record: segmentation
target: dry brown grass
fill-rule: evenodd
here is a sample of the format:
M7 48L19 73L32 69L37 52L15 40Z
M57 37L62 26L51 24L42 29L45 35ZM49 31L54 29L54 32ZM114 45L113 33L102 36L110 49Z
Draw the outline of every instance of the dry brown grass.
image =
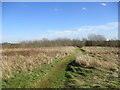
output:
M33 48L29 49L31 48L25 49L4 49L2 52L2 58L3 56L2 60L3 76L5 78L11 78L13 76L12 73L14 71L18 72L19 73L24 70L27 72L30 70L34 69L34 68L42 66L44 64L49 64L54 60L58 58L63 57L63 56L71 54L74 50L74 47L52 47L46 48L46 47L44 48Z
M119 62L118 55L118 48L108 47L83 47L82 49L86 50L88 52L94 56L91 56L87 54L81 54L77 56L76 61L77 62L81 65L85 66L86 67L92 67L92 66L105 68L113 71L118 71L119 66L118 65L118 60Z

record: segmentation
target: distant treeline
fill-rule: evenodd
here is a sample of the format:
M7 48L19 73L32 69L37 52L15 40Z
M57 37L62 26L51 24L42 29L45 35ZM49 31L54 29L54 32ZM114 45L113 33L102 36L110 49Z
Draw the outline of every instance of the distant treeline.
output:
M103 46L116 47L120 46L119 43L120 41L118 40L111 40L107 41L107 39L102 35L98 35L93 34L89 35L87 39L85 38L81 39L83 40L75 39L69 39L65 38L61 39L49 40L45 38L41 39L43 40L29 41L24 41L17 44L6 43L2 43L2 48L33 48L46 47L50 47L65 46L73 46L77 47L88 46Z
M17 44L5 43L2 44L2 48L31 48L46 47L50 47L65 46L73 46L77 47L88 46L105 46L114 47L118 47L119 46L118 43L119 41L118 40L104 41L88 41L90 40L83 41L77 40L63 39L59 39L57 40L52 40L38 41L34 41L22 42Z
M67 39L63 39L49 40L44 39L44 40L30 41L24 41L17 44L5 43L2 44L2 48L31 48L46 47L50 47L65 46L77 46L81 47L85 44L79 40L73 40Z

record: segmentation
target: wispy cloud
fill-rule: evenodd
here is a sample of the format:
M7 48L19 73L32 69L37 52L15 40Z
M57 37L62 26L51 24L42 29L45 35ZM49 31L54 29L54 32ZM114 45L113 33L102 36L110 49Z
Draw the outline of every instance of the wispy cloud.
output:
M81 38L86 37L90 34L92 33L105 35L106 37L110 39L114 37L118 38L116 37L118 37L116 33L117 33L118 27L118 23L116 22L110 22L112 23L108 23L103 25L89 26L83 26L79 28L77 28L74 30L56 30L52 31L52 30L47 32L46 34L40 36L43 38L44 37L51 39L60 38Z
M53 11L59 11L59 9L58 8L54 8Z
M82 10L86 10L85 6L84 8L83 6Z
M100 5L104 6L108 5L106 3L101 3Z
M112 23L108 23L104 25L100 25L92 26L84 26L79 28L78 31L87 31L98 30L96 31L103 30L114 30L115 28L115 31L118 27L118 23L116 22L110 22Z

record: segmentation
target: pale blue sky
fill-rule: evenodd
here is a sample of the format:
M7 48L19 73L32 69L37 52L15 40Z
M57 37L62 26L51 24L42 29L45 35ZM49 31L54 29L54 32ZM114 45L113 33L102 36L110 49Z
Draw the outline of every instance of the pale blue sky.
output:
M52 2L46 3L48 2L42 3L44 2L15 2L4 2L2 7L3 23L3 42L17 42L27 40L39 40L43 38L53 39L58 38L77 38L81 39L83 37L88 37L86 36L92 33L105 35L107 39L116 38L117 38L118 30L118 24L117 26L118 18L118 3L116 2L83 2L70 2L64 3L66 2L58 2L56 3Z

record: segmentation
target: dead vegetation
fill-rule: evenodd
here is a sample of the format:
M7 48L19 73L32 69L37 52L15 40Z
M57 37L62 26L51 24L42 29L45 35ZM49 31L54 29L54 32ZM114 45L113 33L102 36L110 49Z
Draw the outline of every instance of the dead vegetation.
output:
M29 73L27 72L37 67L39 67L43 65L44 64L49 64L54 60L58 58L63 57L63 56L71 54L74 50L74 47L47 47L49 48L45 47L46 48L42 47L44 48L35 48L21 49L23 48L17 49L3 49L2 54L2 68L3 78L9 78L13 77L13 72L15 72L19 73L23 71L26 71L24 72Z
M83 47L82 49L86 51L82 53L87 53L85 54L81 54L77 56L76 61L77 62L81 65L87 67L100 67L114 71L118 71L119 66L118 63L119 62L118 55L118 48L108 47Z

